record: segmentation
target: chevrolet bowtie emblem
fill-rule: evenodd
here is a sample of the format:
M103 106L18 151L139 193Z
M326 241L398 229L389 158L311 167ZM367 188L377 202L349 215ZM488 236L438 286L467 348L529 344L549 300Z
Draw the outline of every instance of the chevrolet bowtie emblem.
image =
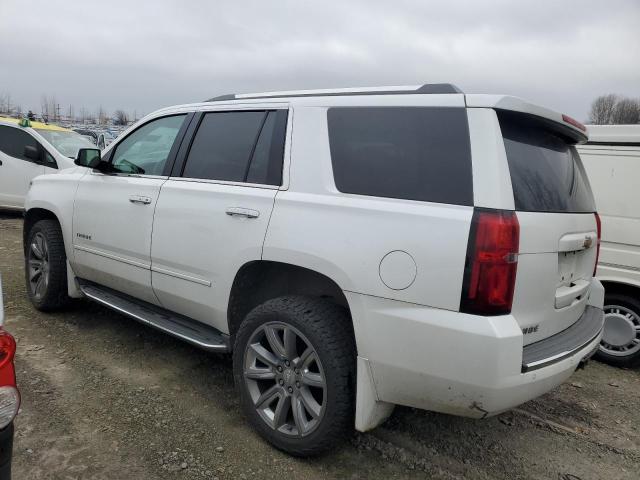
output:
M583 247L586 249L590 248L593 242L592 238L590 236L586 236L583 245Z

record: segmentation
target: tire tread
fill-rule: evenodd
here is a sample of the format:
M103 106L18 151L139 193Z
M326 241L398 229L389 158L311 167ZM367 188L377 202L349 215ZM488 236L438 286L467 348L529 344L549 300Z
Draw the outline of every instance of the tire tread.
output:
M35 223L31 228L27 236L27 243L25 251L25 277L27 292L28 296L35 308L42 311L55 311L67 306L70 301L68 294L67 283L67 275L66 254L62 232L58 222L51 219L44 219ZM49 255L49 283L46 293L40 302L34 298L29 285L28 272L28 250L30 246L32 237L37 231L42 232L46 238Z

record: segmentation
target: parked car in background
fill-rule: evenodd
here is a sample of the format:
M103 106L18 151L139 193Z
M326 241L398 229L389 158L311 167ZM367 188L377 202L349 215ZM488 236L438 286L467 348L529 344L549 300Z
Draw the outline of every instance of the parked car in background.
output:
M12 118L0 117L0 208L22 209L24 205L24 199L32 179L38 175L56 173L63 169L75 166L73 161L79 149L94 146L89 141L73 131L55 125Z
M479 418L499 413L545 393L566 380L598 347L602 331L604 290L594 275L599 242L594 199L574 144L587 141L585 127L569 117L513 97L498 95L466 95L450 84L421 86L226 95L206 102L163 109L145 117L105 150L81 150L77 159L78 168L35 179L27 200L24 227L26 289L33 306L45 311L63 307L71 298L84 296L211 352L233 352L233 367L244 413L257 431L272 444L295 455L310 455L332 447L354 427L364 432L383 422L396 404Z
M95 145L97 145L98 138L98 134L94 131L89 129L75 128L74 127L73 131L81 135L85 138L90 141Z
M598 355L601 360L619 366L640 366L640 125L620 125L602 126L589 126L589 142L578 147L594 193L602 224L602 240L597 275L605 287L605 328Z
M115 136L108 132L101 132L98 134L96 146L102 150L106 148L109 145L115 140Z
M15 374L14 359L16 348L16 343L14 339L4 328L4 315L2 289L2 283L0 278L0 480L11 480L12 455L14 432L13 422L18 412L20 404L20 395L17 387Z
M107 131L103 131L81 128L74 128L73 131L81 135L86 138L98 147L98 148L103 149L111 143L115 138L113 134Z

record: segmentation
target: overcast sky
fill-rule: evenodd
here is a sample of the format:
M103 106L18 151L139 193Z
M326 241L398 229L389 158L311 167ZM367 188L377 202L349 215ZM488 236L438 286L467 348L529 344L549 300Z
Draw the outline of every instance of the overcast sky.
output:
M252 1L162 0L147 1L121 0L0 0L0 93L11 93L12 101L39 112L41 95L55 95L64 112L72 103L77 114L82 106L93 111L100 105L111 111L118 108L145 113L166 105L199 101L222 93L352 86L395 85L450 82L471 93L504 93L520 96L585 120L593 97L610 92L640 97L640 0L521 1L507 0L458 1L368 0L347 1L265 0Z

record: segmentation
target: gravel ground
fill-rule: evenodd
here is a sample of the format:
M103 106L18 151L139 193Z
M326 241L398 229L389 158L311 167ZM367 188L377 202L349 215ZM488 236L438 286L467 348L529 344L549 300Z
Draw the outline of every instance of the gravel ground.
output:
M44 314L33 309L26 298L23 276L22 223L20 215L0 214L0 271L3 279L7 329L15 335L18 343L16 366L23 404L16 422L14 453L14 479L260 479L265 478L344 479L432 478L437 479L636 479L640 477L640 371L615 369L593 361L556 390L511 412L485 420L466 419L399 407L389 421L371 433L354 433L332 453L316 459L293 459L268 446L249 428L241 416L233 386L230 357L208 354L87 301L78 301L64 313Z

